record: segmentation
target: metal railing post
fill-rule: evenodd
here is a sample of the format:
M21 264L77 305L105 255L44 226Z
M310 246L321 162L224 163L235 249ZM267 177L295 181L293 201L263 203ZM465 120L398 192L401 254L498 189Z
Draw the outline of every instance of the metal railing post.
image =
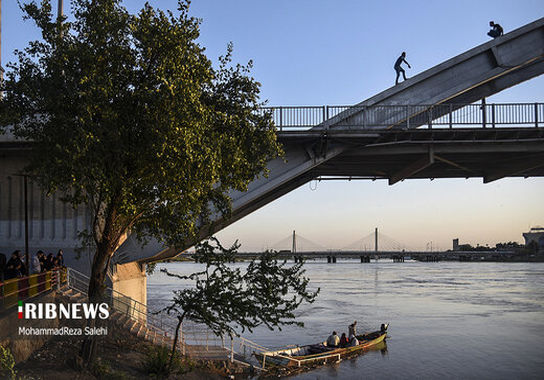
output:
M428 116L428 128L431 129L432 129L432 105L427 112Z
M282 131L283 123L283 111L282 113L283 107L281 106L280 105L279 110L280 116L279 114L280 124L279 122L280 131Z
M58 268L56 271L56 287L57 291L60 291L61 284L60 277L60 271Z
M481 108L482 112L482 124L483 128L486 128L487 117L486 108L486 102L485 98L482 98Z
M326 109L326 120L327 120L331 117L328 115L330 115L329 111L329 107L327 104Z
M183 355L185 355L185 347L183 343L183 337L184 339L183 332L184 334L183 327L183 323L180 323L180 335L179 340L181 343L181 350Z
M538 103L535 103L534 106L534 111L535 123L535 127L538 128L538 116L539 118L538 111Z
M231 337L231 352L230 359L231 363L232 363L234 359L233 340L232 335Z
M491 110L492 116L491 114L492 120L492 128L495 128L495 121L496 123L495 116L495 104L494 102L491 106Z
M410 105L406 105L407 121L407 129L410 129Z
M449 128L452 129L453 127L452 113L453 111L453 106L450 102L449 107Z
M365 106L363 106L362 109L361 114L362 112L363 125L363 129L366 129L366 113L367 111Z
M326 107L324 104L322 107L322 122L326 121L327 119L326 115L327 111L326 112Z

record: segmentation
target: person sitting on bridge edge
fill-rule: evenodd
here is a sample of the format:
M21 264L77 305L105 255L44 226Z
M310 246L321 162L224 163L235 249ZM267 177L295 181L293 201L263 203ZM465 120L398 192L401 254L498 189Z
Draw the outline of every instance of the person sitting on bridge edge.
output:
M503 28L498 24L493 21L490 21L489 25L493 28L487 33L489 37L496 38L503 35Z
M400 66L403 62L407 64L408 68L411 68L410 64L405 60L406 54L405 52L402 52L401 56L397 59L395 63L394 68L396 72L396 77L395 86L396 84L397 86L399 78L401 72L405 81L406 81L407 77L406 79L405 70Z
M328 347L338 347L338 346L340 343L340 338L337 334L336 331L333 331L333 332L328 338L326 342Z

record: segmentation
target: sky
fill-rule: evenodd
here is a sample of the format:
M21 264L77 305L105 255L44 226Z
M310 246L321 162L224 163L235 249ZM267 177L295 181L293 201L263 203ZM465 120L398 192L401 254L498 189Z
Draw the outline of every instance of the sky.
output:
M189 14L202 19L200 42L213 62L224 53L229 42L234 44L234 62L254 61L252 75L262 84L260 97L271 105L344 105L355 104L380 92L394 84L395 74L392 65L401 52L405 50L412 69L407 69L408 78L488 40L489 20L500 23L507 32L544 16L542 1L418 1L302 0L193 0ZM377 229L409 250L429 249L431 241L434 249L450 249L454 238L459 238L461 243L488 245L506 241L523 242L522 233L537 225L544 226L544 178L506 178L484 185L481 179L407 180L389 187L386 181L330 181L309 183L258 210L217 234L225 245L237 239L242 243L241 251L249 251L269 248L286 249L291 245L276 246L295 230L297 234L321 246L332 249L346 247ZM26 47L27 41L41 37L31 21L23 21L15 0L4 0L2 10L2 64L13 60L13 49ZM544 102L544 75L487 98L487 103L526 102ZM148 3L162 9L176 10L176 0L161 0ZM137 11L145 2L140 0L126 0L125 5L131 11ZM65 1L65 12L69 13L68 1Z

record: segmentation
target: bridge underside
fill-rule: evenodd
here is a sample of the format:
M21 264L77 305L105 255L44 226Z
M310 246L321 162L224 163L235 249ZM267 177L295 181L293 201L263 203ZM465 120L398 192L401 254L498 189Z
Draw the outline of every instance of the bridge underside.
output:
M311 177L328 176L353 177L376 179L388 179L390 185L405 179L426 178L460 178L481 177L485 183L505 177L531 177L544 176L544 130L540 128L503 128L499 129L461 129L394 131L385 133L378 139L368 144L364 135L353 133L340 136L330 135L337 143L345 142L353 146L341 154L325 162L311 171Z

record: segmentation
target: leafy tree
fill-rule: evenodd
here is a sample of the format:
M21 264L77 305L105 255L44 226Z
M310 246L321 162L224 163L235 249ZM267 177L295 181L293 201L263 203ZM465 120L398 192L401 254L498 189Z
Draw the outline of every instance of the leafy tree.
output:
M49 193L58 191L64 194L64 200L75 207L83 204L91 209L92 226L85 236L96 246L89 289L91 300L99 296L109 263L115 251L130 232L144 239L152 236L171 246L184 247L192 243L200 227L210 221L211 210L228 217L230 202L226 194L230 189L245 190L248 183L265 170L266 162L280 153L270 115L259 113L259 83L248 75L251 65L230 67L231 45L216 70L196 40L199 35L199 21L188 15L189 1L180 1L177 14L156 10L148 4L136 15L129 14L119 0L82 0L72 2L74 22L57 22L52 14L51 1L45 0L39 5L33 1L21 6L27 18L34 20L42 32L43 39L16 53L19 60L8 65L9 70L3 88L5 96L1 103L2 126L11 124L16 135L34 142L27 172Z
M27 19L33 20L41 30L43 39L30 43L24 50L16 51L17 62L8 64L6 79L2 86L5 95L0 104L0 125L12 125L15 135L33 142L26 173L48 193L59 192L70 205L88 207L92 216L91 229L82 233L83 240L95 247L88 294L91 301L99 300L112 256L130 233L144 240L153 237L169 246L184 247L191 245L202 227L210 224L210 214L228 217L231 203L226 193L231 190L246 190L249 182L265 171L266 162L281 153L270 115L259 112L259 84L248 74L252 64L231 66L231 45L217 68L213 66L196 40L199 36L199 20L189 16L189 0L179 0L177 13L157 10L147 4L136 14L129 14L119 0L81 0L72 2L73 22L53 17L51 0L44 0L39 4L33 1L21 5Z
M496 249L498 250L515 249L519 249L523 247L522 245L517 242L509 241L510 242L498 243L496 245Z
M239 246L237 242L229 248L224 248L215 237L197 244L194 257L195 262L204 264L203 270L189 275L181 275L162 270L169 276L184 280L194 281L194 287L175 291L172 304L162 310L175 315L178 319L171 356L174 357L181 323L186 319L207 325L217 336L236 335L236 328L240 328L242 332L264 324L271 329L285 325L294 325L303 326L303 323L295 320L294 312L303 301L313 303L319 291L313 292L307 290L309 279L304 276L303 264L287 265L285 261L278 262L276 253L266 251L259 260L252 260L245 271L226 264L233 262Z

